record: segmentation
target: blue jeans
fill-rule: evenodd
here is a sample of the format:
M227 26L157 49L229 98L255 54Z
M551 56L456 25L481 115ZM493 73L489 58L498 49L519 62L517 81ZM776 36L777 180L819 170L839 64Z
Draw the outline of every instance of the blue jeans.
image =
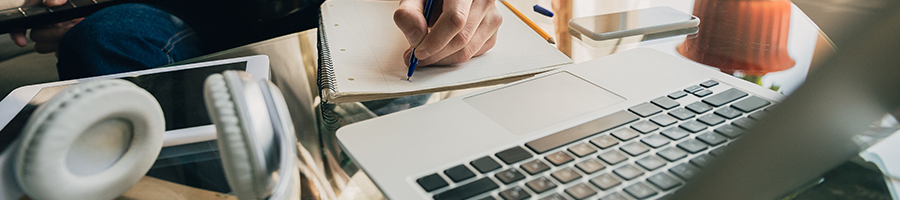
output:
M61 80L65 80L154 68L202 55L199 46L199 40L192 28L177 17L154 7L142 4L122 4L103 9L89 16L71 28L61 39L59 45L57 69Z

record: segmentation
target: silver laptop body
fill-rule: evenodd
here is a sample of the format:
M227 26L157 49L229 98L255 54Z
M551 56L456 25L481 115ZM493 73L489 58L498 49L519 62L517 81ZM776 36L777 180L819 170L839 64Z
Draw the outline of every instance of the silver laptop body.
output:
M578 64L571 65L497 88L473 93L346 126L336 132L342 146L390 199L481 199L490 196L498 199L527 197L533 199L559 197L563 199L598 198L661 198L676 190L686 183L685 166L698 169L722 147L740 137L741 127L750 124L769 107L783 98L780 94L691 61L650 49L636 49ZM482 173L486 166L486 157L500 166ZM670 124L674 116L687 118Z

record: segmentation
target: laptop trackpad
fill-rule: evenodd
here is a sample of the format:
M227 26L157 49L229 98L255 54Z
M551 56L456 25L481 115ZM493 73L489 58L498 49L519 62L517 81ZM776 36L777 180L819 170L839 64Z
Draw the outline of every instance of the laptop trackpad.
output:
M462 99L467 103L510 131L515 134L522 134L593 111L600 109L625 100L624 98L601 87L586 81L567 72L563 71L558 73L485 93Z

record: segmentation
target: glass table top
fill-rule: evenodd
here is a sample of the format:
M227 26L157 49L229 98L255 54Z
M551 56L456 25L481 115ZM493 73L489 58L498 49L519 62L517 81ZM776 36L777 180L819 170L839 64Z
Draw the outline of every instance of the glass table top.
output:
M786 95L796 90L816 63L835 52L828 39L810 19L797 7L788 1L694 0L512 0L508 1L539 26L554 37L557 48L578 63L639 47L651 48L702 64L723 72L761 85ZM666 6L700 17L701 23L697 29L683 30L598 41L573 35L567 25L568 19L651 7ZM318 115L319 127L311 127L319 133L315 136L298 136L299 141L316 157L310 167L322 168L323 173L314 175L327 179L331 194L311 195L307 193L302 196L309 199L372 199L383 198L374 185L347 156L343 155L333 135L333 128ZM225 180L215 140L165 148L148 176L187 186L220 193L231 192ZM884 197L883 179L877 171L851 164L845 164L826 176L829 180L840 180L844 182L857 182L861 185L875 183L874 189L857 191L877 198ZM336 127L420 104L399 105L395 102L380 101L338 106L340 117L344 120ZM304 65L285 60L271 59L272 65L303 66L305 73L315 72L315 48L316 30L298 33ZM827 185L809 190L819 192L800 196L795 199L819 199L833 197L819 194L843 187L832 185L833 181L829 181ZM283 79L278 87L307 87L316 87L314 82L294 83ZM557 14L551 18L531 11L532 5L540 5ZM256 48L260 44L253 44L227 51L232 52ZM405 99L416 102L424 102L429 96L416 96ZM374 105L389 105L392 109L384 110L368 109ZM430 95L431 99L441 99L451 96L444 93ZM204 59L217 59L223 57L211 56ZM858 197L859 195L850 194L843 197ZM507 9L498 2L498 9ZM261 42L266 46L272 42Z

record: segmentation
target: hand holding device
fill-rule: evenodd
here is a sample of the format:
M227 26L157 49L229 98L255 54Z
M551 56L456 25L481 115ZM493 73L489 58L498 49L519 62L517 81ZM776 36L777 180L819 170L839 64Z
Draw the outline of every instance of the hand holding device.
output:
M493 0L435 0L431 19L425 19L423 15L425 0L401 0L400 6L394 13L394 22L406 37L411 47L404 55L404 60L409 62L414 46L416 50L415 54L419 61L418 65L440 64L438 65L452 64L464 62L475 56L480 55L492 48L496 40L496 34L502 21L502 17ZM430 23L432 27L429 34L428 28Z
M85 16L109 5L112 0L44 0L42 4L40 0L28 0L23 6L15 8L0 10L0 33L4 33L9 32L11 40L19 46L23 47L28 43L25 34L27 28L32 28L31 35L31 39L36 42L35 47L35 51L42 53L48 53L56 51L60 39L70 28L76 24Z

